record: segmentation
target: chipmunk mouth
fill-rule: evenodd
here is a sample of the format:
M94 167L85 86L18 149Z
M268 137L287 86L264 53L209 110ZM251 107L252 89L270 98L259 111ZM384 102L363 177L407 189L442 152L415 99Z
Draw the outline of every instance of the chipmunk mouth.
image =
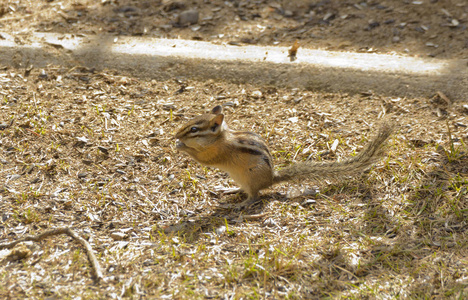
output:
M176 148L178 149L182 149L187 147L183 142L178 139L176 141Z

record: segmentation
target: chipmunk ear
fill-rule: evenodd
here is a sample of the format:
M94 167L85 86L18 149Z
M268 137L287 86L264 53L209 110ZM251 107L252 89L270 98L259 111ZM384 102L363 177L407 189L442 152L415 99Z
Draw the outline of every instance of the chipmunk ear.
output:
M216 132L216 133L220 131L223 126L224 115L220 113L215 116L215 117L211 119L210 124L210 128L212 132Z
M213 114L221 114L223 109L221 105L218 105L214 107L211 112Z

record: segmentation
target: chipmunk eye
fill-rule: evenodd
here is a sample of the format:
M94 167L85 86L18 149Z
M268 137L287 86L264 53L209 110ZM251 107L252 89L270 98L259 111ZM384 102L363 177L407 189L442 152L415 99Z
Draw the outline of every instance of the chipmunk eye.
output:
M196 132L200 129L199 128L194 126L195 127L191 127L190 132Z

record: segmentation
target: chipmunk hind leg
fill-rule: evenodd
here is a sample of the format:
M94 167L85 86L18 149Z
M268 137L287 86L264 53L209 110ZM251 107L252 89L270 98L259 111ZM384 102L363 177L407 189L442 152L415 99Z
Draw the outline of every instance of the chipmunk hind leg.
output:
M248 181L241 184L242 190L248 195L247 199L238 205L239 208L248 208L256 203L260 200L259 195L260 190L264 189L272 185L272 175L264 175L267 173L263 172L260 174L255 174L258 172L253 171L250 175Z
M250 207L255 204L260 200L258 195L258 191L254 192L251 191L249 192L246 191L248 196L247 199L240 203L236 205L236 208L239 209L245 209Z

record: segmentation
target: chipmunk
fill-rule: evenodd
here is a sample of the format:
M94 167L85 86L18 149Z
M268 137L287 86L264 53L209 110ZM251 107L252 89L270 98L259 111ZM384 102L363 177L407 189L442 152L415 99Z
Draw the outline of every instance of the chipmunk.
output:
M381 155L383 146L394 129L387 122L382 125L377 134L361 152L356 156L340 162L302 162L296 163L279 170L275 170L270 152L264 140L256 133L245 131L235 131L229 128L224 119L222 107L218 105L213 108L210 113L197 116L182 126L175 135L177 139L176 148L187 153L198 162L204 165L217 168L228 173L248 196L247 200L241 203L241 207L250 206L258 200L259 191L281 182L306 177L317 180L330 179L347 176L353 176L364 171L377 161Z

